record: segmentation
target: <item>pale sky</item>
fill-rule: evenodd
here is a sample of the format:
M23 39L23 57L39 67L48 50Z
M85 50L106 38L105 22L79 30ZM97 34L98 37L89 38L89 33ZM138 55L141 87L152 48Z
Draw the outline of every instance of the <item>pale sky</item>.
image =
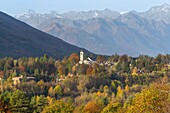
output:
M43 13L52 11L52 10L60 12L74 11L78 11L97 10L101 10L107 8L108 8L115 11L123 12L135 10L140 12L148 10L150 7L165 4L163 3L167 3L170 4L170 0L0 0L0 11L2 11L11 15L19 14L27 12L30 8L31 9L37 12Z

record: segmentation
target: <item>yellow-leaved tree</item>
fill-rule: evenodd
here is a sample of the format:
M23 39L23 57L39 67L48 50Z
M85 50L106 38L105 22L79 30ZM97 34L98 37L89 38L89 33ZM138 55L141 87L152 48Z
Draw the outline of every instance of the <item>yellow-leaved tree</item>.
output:
M170 101L168 100L170 91L170 85L168 84L152 84L149 88L145 89L140 93L137 93L134 98L133 97L130 103L130 105L128 105L126 109L127 109L126 112L129 113L170 113Z

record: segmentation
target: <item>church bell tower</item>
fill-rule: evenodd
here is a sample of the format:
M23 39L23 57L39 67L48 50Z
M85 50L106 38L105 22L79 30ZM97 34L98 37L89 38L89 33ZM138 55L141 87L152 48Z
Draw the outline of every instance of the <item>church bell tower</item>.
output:
M84 63L84 52L82 51L80 51L80 59L79 63L82 64Z

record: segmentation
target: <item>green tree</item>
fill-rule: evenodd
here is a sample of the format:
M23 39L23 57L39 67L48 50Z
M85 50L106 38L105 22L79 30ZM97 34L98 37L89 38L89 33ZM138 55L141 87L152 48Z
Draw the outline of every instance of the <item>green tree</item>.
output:
M30 103L33 109L33 113L41 113L43 109L44 108L46 108L44 107L48 105L47 98L43 95L39 95L41 96L35 96L31 98L31 102Z
M80 74L86 75L86 73L88 66L84 64L83 64L79 66L77 71L79 75Z
M74 106L68 103L64 102L61 100L54 102L52 105L45 107L43 111L41 112L44 113L72 113L74 110Z
M15 69L12 74L12 77L16 77L17 75L17 73Z
M56 96L57 99L60 99L62 95L63 94L62 89L60 85L57 85L54 89Z
M38 68L34 70L34 75L37 77L41 76L40 75L39 70Z
M0 113L11 113L9 106L9 100L11 96L11 93L7 91L6 91L0 94Z
M10 98L10 103L9 101L10 107L9 105L10 110L14 113L29 113L30 111L30 103L29 99L23 91L17 90L13 92Z

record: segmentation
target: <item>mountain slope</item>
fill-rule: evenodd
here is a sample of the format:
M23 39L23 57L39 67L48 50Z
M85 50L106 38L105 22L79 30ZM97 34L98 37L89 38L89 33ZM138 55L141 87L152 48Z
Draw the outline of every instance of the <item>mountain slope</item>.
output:
M48 16L44 14L40 17L46 18L46 20L41 21L41 18L34 13L34 17L37 17L38 23L37 25L33 24L36 28L47 33L60 38L65 41L71 44L81 47L85 48L90 51L100 54L111 55L116 53L121 54L127 54L133 56L137 56L141 54L145 54L149 55L154 56L160 53L165 54L170 52L170 24L169 20L170 14L170 6L167 4L162 4L164 5L153 7L148 11L141 13L134 11L122 14L118 13L118 16L108 16L111 15L115 15L114 11L106 10L102 11L98 11L76 12L70 12L62 14L58 15L56 12L53 16ZM20 16L18 18L27 23L35 23L32 19L33 16L28 16L27 18L25 15L23 20ZM77 14L77 18L73 17ZM66 17L63 16L66 14ZM104 12L104 16L102 15ZM86 19L83 17L87 17Z
M24 23L17 20L1 12L0 13L0 57L4 57L9 56L13 57L34 56L34 57L38 56L42 56L45 54L58 58L63 58L61 57L67 56L74 52L78 52L77 53L82 49L67 43L63 41L62 40L47 34L33 28ZM87 54L90 54L88 53L90 52L86 51Z
M59 37L63 40L69 43L76 45L80 47L83 47L93 52L100 54L105 54L110 55L115 53L122 54L126 54L134 56L138 56L140 54L157 55L155 54L162 53L167 53L170 51L169 47L170 25L160 21L160 22L155 21L151 20L147 20L137 15L132 12L125 14L116 19L110 19L98 18L90 19L85 21L83 20L78 20L56 19L51 19L51 21L47 21L41 24L38 28L39 29L52 35Z

